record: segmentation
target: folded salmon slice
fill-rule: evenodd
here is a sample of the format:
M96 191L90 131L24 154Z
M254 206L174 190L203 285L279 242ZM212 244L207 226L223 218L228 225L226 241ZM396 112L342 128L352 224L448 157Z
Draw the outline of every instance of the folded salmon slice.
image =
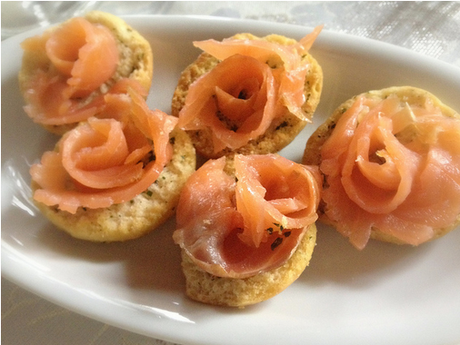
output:
M208 161L190 177L182 192L177 210L177 229L173 235L174 241L181 246L197 265L206 271L217 276L237 278L245 278L280 266L294 253L304 234L307 227L316 221L321 188L320 174L318 168L304 166L277 155L257 155L249 156L235 155L235 177L230 176L224 172L225 158Z
M210 54L221 61L216 67L196 80L189 88L185 103L179 114L179 126L186 130L211 129L215 154L225 148L237 149L264 133L276 117L284 116L287 110L304 121L310 121L301 108L305 101L304 88L305 78L310 63L302 58L308 51L321 30L321 26L295 44L285 45L260 39L226 39L221 42L213 40L194 42L195 46Z
M110 79L116 71L119 60L119 54L116 40L108 28L98 24L92 24L83 18L77 17L68 21L54 31L45 33L41 36L37 36L26 39L21 45L25 51L43 51L43 57L49 58L49 63L44 63L27 82L25 97L28 104L25 109L28 115L36 122L48 125L60 125L82 121L99 112L100 96L83 103L81 99L89 96L96 91Z
M30 172L33 180L39 187L34 194L34 199L49 206L57 205L60 210L75 213L79 207L94 208L103 208L130 200L147 189L157 178L172 156L172 149L168 136L177 123L177 119L158 110L149 110L143 97L131 89L125 94L109 94L105 96L106 108L100 118L92 117L64 135L57 144L58 150L47 152L43 155L40 163L32 165Z
M50 80L46 74L38 72L35 80L31 81L31 92L26 95L29 104L24 107L25 111L35 122L46 125L63 125L76 123L84 121L90 117L102 113L106 104L104 100L104 94L97 95L89 103L81 103L80 99L67 98L65 95L66 85L60 82L59 76ZM118 94L126 93L129 87L133 89L144 97L146 97L147 93L140 83L134 80L125 78L120 80L107 93Z
M264 133L275 116L275 81L269 67L255 59L242 55L235 55L220 63L212 71L195 82L188 92L186 103L179 116L179 126L188 130L195 130L208 127L212 129L212 135L215 153L227 147L235 149L247 144L248 138L254 138ZM223 117L231 120L227 122L221 121ZM244 85L240 82L245 79Z
M350 239L351 243L360 249L365 247L369 239L373 227L408 244L417 245L430 240L434 235L434 230L448 227L454 224L460 212L460 124L458 120L443 115L440 110L428 101L424 106L409 105L393 95L382 101L367 99L363 96L357 98L354 104L342 115L330 137L323 146L321 151L322 161L320 168L326 177L328 187L323 190L323 199L326 204L325 213L337 226L338 231Z
M233 55L240 54L252 57L262 62L273 61L280 60L284 66L285 70L290 71L297 68L302 64L299 59L299 55L306 54L309 50L324 26L320 25L315 28L311 33L305 36L295 44L291 45L285 45L261 39L239 39L227 38L220 42L212 39L201 41L195 41L193 45L212 55L218 59L223 60Z
M78 17L71 20L53 33L46 43L46 51L48 56L53 64L63 76L68 77L67 84L70 86L69 91L73 97L83 97L87 96L108 80L116 70L119 59L118 48L115 39L109 29L102 25L98 24L92 24L83 18Z

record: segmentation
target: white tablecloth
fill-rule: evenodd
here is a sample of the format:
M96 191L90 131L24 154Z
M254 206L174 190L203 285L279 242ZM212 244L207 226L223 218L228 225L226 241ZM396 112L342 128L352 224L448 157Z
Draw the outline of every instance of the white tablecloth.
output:
M460 2L265 2L238 2L222 1L213 2L107 2L90 5L102 10L118 15L143 13L186 15L194 14L279 22L312 27L323 23L326 29L379 40L405 47L414 51L431 56L460 67ZM49 344L81 344L96 345L121 344L130 345L137 344L164 345L169 343L135 334L90 319L57 306L30 293L2 278L2 344ZM2 2L2 39L5 38L4 16L7 9Z

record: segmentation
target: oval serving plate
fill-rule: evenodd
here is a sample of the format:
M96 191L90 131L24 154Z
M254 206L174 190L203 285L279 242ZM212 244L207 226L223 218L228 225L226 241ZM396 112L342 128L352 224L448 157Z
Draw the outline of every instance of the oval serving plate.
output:
M199 304L185 298L179 250L170 238L175 225L173 218L160 228L143 238L125 243L100 244L78 241L55 229L30 202L29 167L41 157L43 151L54 148L56 137L42 130L27 117L22 108L23 102L18 90L17 76L21 61L20 41L41 31L36 30L2 41L2 275L16 284L61 306L103 322L141 334L173 342L191 344L261 344L272 343L295 344L449 344L460 342L460 292L459 228L434 242L415 247L397 246L373 241L360 253L336 232L324 226L319 225L318 242L310 265L296 282L279 295L266 302L243 310L220 308ZM324 87L322 97L313 121L281 154L299 162L308 136L339 104L353 95L369 90L399 85L411 85L429 90L454 109L460 109L460 68L401 48L379 42L323 30L311 51L324 69ZM124 18L151 42L154 53L154 79L148 100L149 106L169 112L171 99L179 74L199 53L191 41L212 38L221 39L239 32L250 32L257 35L280 34L299 39L309 32L310 28L265 22L199 17L167 16L132 16Z

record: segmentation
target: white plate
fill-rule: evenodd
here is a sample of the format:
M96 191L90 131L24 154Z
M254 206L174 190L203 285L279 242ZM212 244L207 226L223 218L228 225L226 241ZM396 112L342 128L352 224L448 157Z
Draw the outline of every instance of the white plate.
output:
M219 308L196 303L184 298L184 281L180 268L179 249L172 243L173 220L144 238L121 244L96 244L78 241L55 229L40 214L30 201L28 167L41 157L42 152L53 147L56 139L33 123L22 110L23 101L18 91L17 75L22 55L19 43L36 31L2 41L2 274L15 283L57 304L103 322L149 336L179 343L196 344L374 344L451 344L460 342L460 233L459 229L436 241L413 248L372 242L360 253L333 230L320 226L317 245L310 266L296 282L275 298L244 310ZM355 94L372 89L408 84L429 90L455 109L460 109L460 69L391 45L331 32L324 30L311 50L324 69L324 91L314 122L282 153L289 158L299 161L308 136L341 102ZM127 17L127 21L137 29L151 42L155 56L154 81L148 101L150 106L169 112L172 93L180 71L199 54L190 41L211 38L221 39L243 31L261 35L276 33L299 38L311 31L303 27L260 22L197 17Z

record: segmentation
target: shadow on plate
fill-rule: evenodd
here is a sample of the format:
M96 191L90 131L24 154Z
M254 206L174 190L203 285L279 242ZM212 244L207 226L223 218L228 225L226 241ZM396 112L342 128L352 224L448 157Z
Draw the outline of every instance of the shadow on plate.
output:
M317 243L310 264L298 280L300 283L311 285L318 285L332 283L349 285L358 288L375 283L375 277L383 277L387 274L392 274L416 261L420 255L423 255L430 250L432 243L428 243L415 247L407 245L399 245L371 240L363 250L358 250L349 243L347 238L344 237L331 227L322 224L318 224Z
M174 220L170 218L168 222L141 238L124 242L112 243L95 243L76 239L64 232L57 229L49 223L37 232L38 239L43 246L63 257L75 259L91 264L107 264L118 263L122 268L123 280L125 284L135 289L169 291L167 292L183 291L185 284L180 265L180 250L174 243L172 239L172 232L174 228Z

